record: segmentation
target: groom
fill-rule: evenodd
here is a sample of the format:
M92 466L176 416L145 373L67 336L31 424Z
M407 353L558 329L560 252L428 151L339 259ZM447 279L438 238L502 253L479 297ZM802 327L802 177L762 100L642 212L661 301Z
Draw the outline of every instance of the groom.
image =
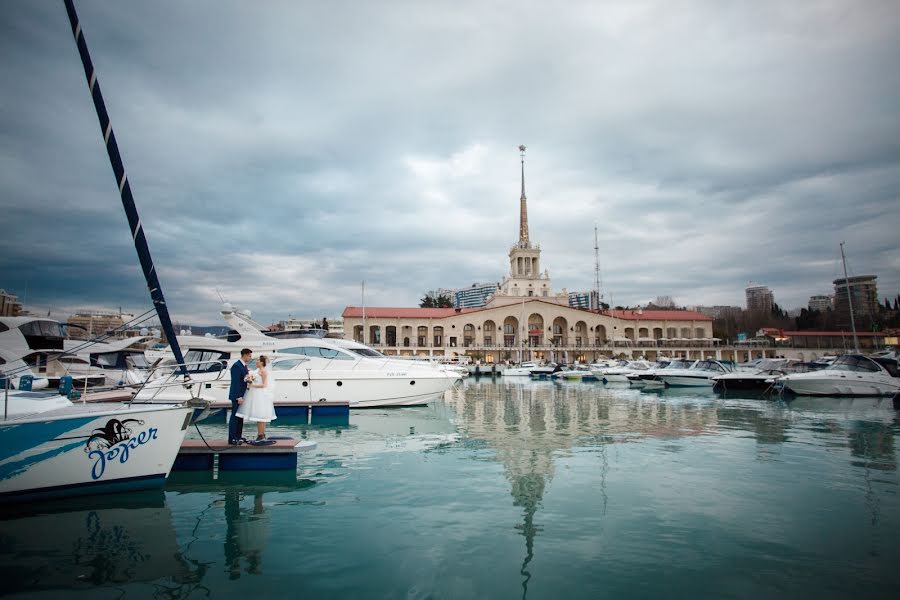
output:
M231 379L229 393L229 400L231 401L232 409L231 415L228 426L229 431L228 438L228 443L232 445L236 445L240 443L242 437L243 419L235 415L238 407L243 401L248 385L245 379L249 372L247 364L250 360L252 353L250 349L245 348L241 350L241 358L233 364L230 370Z

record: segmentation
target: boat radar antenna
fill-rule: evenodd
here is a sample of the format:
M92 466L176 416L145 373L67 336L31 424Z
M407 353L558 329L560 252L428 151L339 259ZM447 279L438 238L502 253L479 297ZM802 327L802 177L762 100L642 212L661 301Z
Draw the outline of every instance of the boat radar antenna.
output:
M180 372L186 377L188 376L183 357L167 307L138 212L136 206L101 91L96 72L89 54L84 35L72 0L64 0L65 6L98 118L105 145L120 194L122 204L126 214L134 243L150 294L152 303L157 312L161 325L166 335Z
M599 254L598 233L598 228L596 222L594 227L595 239L594 251L595 255L595 287L596 301L597 305L590 307L600 311L601 303L603 297L601 292L602 284L600 270Z

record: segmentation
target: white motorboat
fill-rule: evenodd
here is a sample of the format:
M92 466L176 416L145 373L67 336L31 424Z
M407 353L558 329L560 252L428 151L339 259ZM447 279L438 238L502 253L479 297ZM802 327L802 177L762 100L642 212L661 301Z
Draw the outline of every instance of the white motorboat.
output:
M67 339L64 325L56 320L42 317L23 316L19 317L0 317L0 355L8 360L10 356L22 360L32 369L35 379L32 390L57 387L61 376L67 375L72 377L78 387L87 384L91 386L107 386L130 385L140 383L147 375L147 364L141 344L154 338L147 336L105 341Z
M900 380L897 376L897 363L888 359L874 359L858 354L839 356L832 364L821 370L805 373L790 374L780 378L784 388L798 395L825 396L892 396L900 390Z
M8 416L0 422L0 502L17 502L53 497L162 487L172 467L190 422L192 408L182 405L75 404L53 392L16 392L0 397L0 411Z
M532 378L548 378L558 371L562 370L562 367L553 363L549 363L544 365L537 365L529 371Z
M600 370L594 371L595 376L607 383L629 383L628 375L637 372L642 372L651 368L652 363L642 360L637 360L633 361L621 361L615 366Z
M780 389L780 379L788 374L813 371L825 367L811 363L804 363L795 360L767 358L755 361L752 366L739 366L732 372L713 377L714 390L722 392L740 390L747 390L761 392Z
M563 369L555 372L551 375L555 379L573 381L597 381L598 379L587 366L583 366L570 369Z
M663 381L667 386L674 387L709 387L713 385L713 377L731 372L732 368L717 360L701 360L688 369L682 369L668 368L657 372L657 378Z
M422 405L442 397L462 377L456 371L441 368L425 363L371 357L357 354L350 348L339 347L329 338L316 339L316 345L295 346L271 353L272 362L270 371L275 382L274 399L275 405L301 401L347 401L354 408ZM185 401L193 396L212 401L227 401L230 379L222 370L233 363L217 357L200 357L192 350L186 353L186 362L191 365L194 360L204 368L190 370L190 382L180 386L172 386L170 377L160 377L149 382L138 392L135 399L159 402Z
M264 334L260 325L226 304L220 313L232 329L225 338L177 336L178 343L185 351L185 362L189 364L191 383L187 388L193 396L213 401L227 400L230 381L219 372L239 359L241 349L248 348L257 356L267 354L273 361L272 371L275 381L275 403L316 400L348 401L353 408L422 405L439 398L463 377L452 365L388 357L367 346L350 340L313 336L290 338L274 338ZM188 399L184 392L173 387L165 373L147 383L136 398L147 401L183 401ZM301 361L279 362L278 358L293 358L304 357ZM280 363L276 370L274 362Z
M677 359L669 361L659 361L653 366L644 371L635 372L625 376L631 385L637 387L664 387L665 383L657 376L662 370L671 368L676 369L687 369L697 362L684 359Z
M503 377L531 377L531 371L539 365L533 362L523 362L516 366L517 367L508 368L502 371Z
M22 361L20 357L12 354L1 348L0 349L0 377L8 379L10 389L17 390L22 388L22 377L30 378L32 391L46 389L49 385L48 379L34 373L29 365ZM0 392L5 388L5 384L0 387Z

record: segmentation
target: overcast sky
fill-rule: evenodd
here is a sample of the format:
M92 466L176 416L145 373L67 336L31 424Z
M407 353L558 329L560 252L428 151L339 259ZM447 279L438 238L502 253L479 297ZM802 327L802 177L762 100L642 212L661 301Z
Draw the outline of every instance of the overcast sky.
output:
M365 279L367 305L414 306L426 290L500 280L508 271L507 252L518 236L519 144L525 144L530 231L557 288L590 289L594 278L594 223L598 226L603 288L616 304L633 304L669 294L680 304L743 304L748 281L769 285L782 307L804 306L810 294L829 293L841 272L838 242L845 241L851 275L877 274L880 297L900 293L900 5L896 1L750 2L335 2L82 1L76 4L167 300L175 320L218 325L219 294L265 321L289 316L330 316L360 302L360 283ZM39 307L148 308L149 302L62 1L0 3L0 212L0 285Z

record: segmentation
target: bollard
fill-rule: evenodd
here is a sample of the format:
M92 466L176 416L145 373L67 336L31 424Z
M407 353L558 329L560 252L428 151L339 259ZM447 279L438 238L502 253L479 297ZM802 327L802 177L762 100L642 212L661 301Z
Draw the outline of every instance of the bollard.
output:
M58 388L58 393L64 396L68 396L70 392L73 388L73 379L71 375L65 375L60 378Z

